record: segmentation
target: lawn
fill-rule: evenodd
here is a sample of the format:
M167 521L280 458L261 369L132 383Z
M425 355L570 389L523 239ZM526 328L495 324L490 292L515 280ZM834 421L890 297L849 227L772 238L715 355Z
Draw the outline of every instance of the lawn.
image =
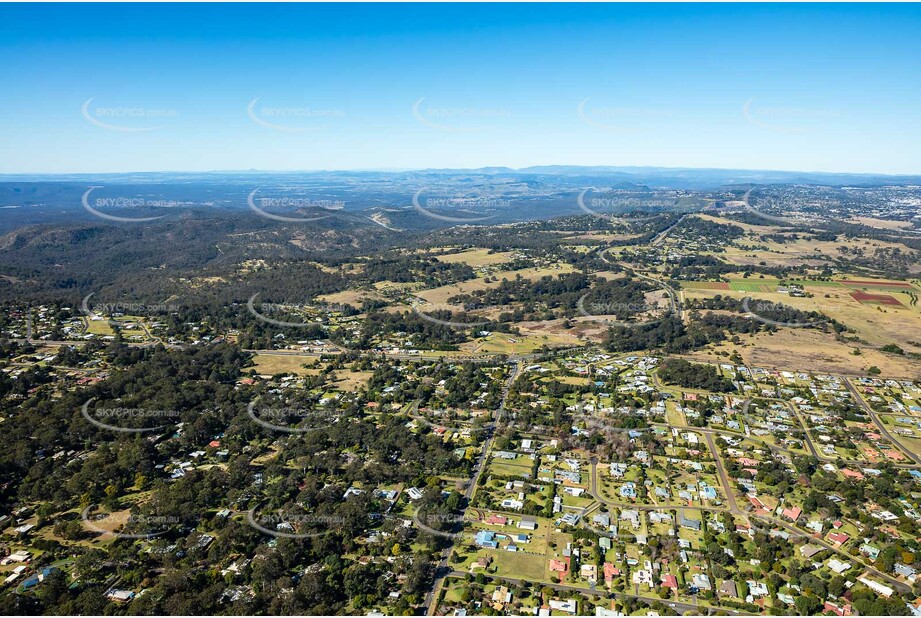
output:
M763 292L767 293L772 292L776 292L777 282L776 280L744 280L740 281L732 281L729 285L730 290L736 291L753 292Z
M489 466L489 473L492 474L510 476L520 476L524 474L530 474L532 467L533 461L525 457L519 457L515 460L507 460L496 457L495 456Z
M109 324L108 320L98 320L86 319L87 327L86 332L89 334L93 334L99 336L109 336L114 335L114 332Z
M256 353L253 359L255 371L259 374L264 375L274 375L282 373L292 373L300 376L307 375L315 375L320 371L317 369L307 369L303 365L313 363L316 357L303 356L299 355L269 355Z

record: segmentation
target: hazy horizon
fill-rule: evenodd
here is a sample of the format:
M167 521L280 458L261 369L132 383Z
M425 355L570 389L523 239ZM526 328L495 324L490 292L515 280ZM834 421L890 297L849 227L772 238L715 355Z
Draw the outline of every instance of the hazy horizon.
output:
M455 167L347 168L282 169L207 169L189 170L165 169L110 171L71 171L49 172L42 171L8 172L0 173L0 178L18 176L85 176L108 175L157 174L306 174L341 173L391 173L434 172L469 172L487 170L507 170L513 172L521 172L545 168L566 168L590 170L614 170L628 173L632 170L650 170L704 172L747 172L841 176L865 176L903 178L921 176L921 171L896 173L880 172L871 170L847 172L813 169L785 169L713 167L642 165L613 165L599 164L573 165L562 163L549 163L515 167L498 165L494 166Z

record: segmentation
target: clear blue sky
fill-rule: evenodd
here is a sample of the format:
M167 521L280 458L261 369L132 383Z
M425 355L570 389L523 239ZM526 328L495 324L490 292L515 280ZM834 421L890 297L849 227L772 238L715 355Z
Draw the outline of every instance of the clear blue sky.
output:
M123 5L5 5L0 5L0 173L258 169L275 170L522 166L546 164L599 165L644 165L900 173L921 173L921 5Z

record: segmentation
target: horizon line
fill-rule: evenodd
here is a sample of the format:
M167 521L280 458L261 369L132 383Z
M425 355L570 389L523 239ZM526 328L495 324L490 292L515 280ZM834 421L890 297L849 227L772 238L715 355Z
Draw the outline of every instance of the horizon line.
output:
M106 175L161 174L247 174L260 173L264 174L297 173L309 174L345 172L352 173L396 173L419 172L446 172L450 171L467 172L495 169L507 170L511 172L522 172L538 168L565 167L576 169L593 170L607 169L616 170L641 170L742 172L780 173L789 174L814 174L844 176L911 177L921 177L921 172L903 173L865 171L858 172L749 168L669 166L651 165L609 165L605 164L579 165L552 163L514 167L499 165L485 165L477 167L458 167L358 168L279 169L218 169L196 170L155 170L68 172L0 172L0 178L11 176L83 176Z

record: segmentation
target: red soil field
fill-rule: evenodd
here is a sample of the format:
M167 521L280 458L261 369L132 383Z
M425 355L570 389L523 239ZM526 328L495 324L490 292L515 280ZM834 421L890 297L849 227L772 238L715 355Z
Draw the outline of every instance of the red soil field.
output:
M875 281L851 280L840 280L839 282L843 284L855 286L864 286L871 287L873 286L888 287L911 288L912 286L907 282L879 280Z
M875 294L871 294L861 291L855 291L850 294L857 302L871 302L889 305L901 306L902 304L899 300L889 295Z

